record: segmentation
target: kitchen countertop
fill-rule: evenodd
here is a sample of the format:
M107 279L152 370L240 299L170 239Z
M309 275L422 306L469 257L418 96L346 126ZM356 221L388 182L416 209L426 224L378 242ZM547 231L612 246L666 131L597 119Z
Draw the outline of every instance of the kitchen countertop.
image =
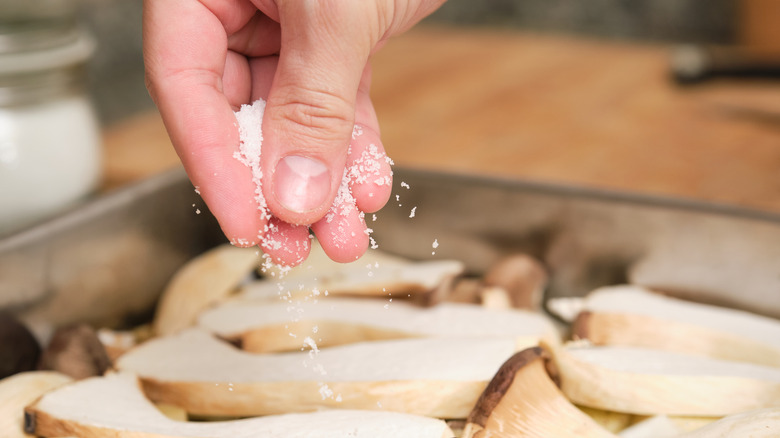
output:
M780 82L715 81L689 88L676 87L669 79L667 46L488 30L420 27L392 40L373 59L374 76L372 96L379 117L385 147L397 165L466 173L474 173L698 199L780 212ZM116 187L179 164L157 112L152 111L121 121L105 130L105 188Z

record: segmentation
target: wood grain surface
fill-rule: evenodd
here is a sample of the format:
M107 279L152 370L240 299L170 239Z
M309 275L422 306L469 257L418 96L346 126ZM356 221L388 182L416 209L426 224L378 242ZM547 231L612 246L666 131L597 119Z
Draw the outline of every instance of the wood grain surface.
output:
M385 148L398 165L467 173L485 174L707 200L780 212L780 82L719 81L681 89L669 80L668 63L669 47L475 29L421 27L394 39L373 58L374 78L371 94L379 116ZM158 115L152 111L114 125L106 131L106 187L115 187L179 164Z

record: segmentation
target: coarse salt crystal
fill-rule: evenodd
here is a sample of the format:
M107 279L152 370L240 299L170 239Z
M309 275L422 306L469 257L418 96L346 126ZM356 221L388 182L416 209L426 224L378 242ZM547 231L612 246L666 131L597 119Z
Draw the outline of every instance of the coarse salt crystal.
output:
M356 124L353 126L352 139L355 139L363 134L363 128L359 125Z
M323 400L334 397L334 392L329 388L327 384L322 384L319 388L319 392Z

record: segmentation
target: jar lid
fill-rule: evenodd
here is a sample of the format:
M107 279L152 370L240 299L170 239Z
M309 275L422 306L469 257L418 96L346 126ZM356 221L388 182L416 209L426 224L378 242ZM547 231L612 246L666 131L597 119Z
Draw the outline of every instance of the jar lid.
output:
M94 38L85 30L74 24L62 23L41 22L33 25L28 24L20 25L6 25L0 26L0 75L14 75L39 72L70 67L86 62L95 50L96 44Z

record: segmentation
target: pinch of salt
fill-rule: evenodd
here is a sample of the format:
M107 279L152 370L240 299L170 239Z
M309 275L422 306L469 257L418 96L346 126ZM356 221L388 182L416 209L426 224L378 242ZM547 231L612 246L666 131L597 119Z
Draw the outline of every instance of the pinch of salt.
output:
M266 104L263 99L259 99L251 105L242 105L239 111L234 113L238 123L239 137L239 151L234 153L234 158L246 166L249 167L252 173L252 181L256 184L255 196L262 218L269 220L271 215L266 202L262 190L262 178L263 174L260 165L263 138L262 131L262 121Z

